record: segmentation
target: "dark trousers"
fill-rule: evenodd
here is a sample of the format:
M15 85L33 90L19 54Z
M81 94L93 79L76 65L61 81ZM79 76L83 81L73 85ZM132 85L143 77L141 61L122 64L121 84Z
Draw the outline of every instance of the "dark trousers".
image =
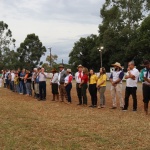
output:
M79 88L79 83L77 83L76 86L77 95L79 100L79 104L82 104L82 94L80 86Z
M68 84L65 88L66 88L67 98L68 96L68 102L71 102L71 95L72 83Z
M143 89L143 102L145 103L149 103L150 97L150 85L143 84L142 91Z
M89 84L89 92L91 97L91 101L93 106L97 105L97 91L96 84Z
M137 87L126 87L125 94L125 104L124 108L127 109L128 109L129 103L129 99L130 95L132 95L133 101L133 109L135 109L136 111L137 107L137 96L136 95Z
M85 84L82 84L81 91L83 99L83 104L86 104L87 106L87 96L86 91L88 86L87 83L83 83Z
M41 99L46 99L46 81L40 81L39 84L39 89L40 99L43 100Z

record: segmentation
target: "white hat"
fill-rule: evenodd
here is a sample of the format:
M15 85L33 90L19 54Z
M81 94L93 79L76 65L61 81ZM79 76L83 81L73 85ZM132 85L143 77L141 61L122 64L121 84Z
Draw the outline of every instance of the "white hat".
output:
M118 62L114 63L116 64L112 64L112 66L116 66L120 68L122 68L121 64Z
M68 71L70 74L71 70L72 69L67 69L67 73Z

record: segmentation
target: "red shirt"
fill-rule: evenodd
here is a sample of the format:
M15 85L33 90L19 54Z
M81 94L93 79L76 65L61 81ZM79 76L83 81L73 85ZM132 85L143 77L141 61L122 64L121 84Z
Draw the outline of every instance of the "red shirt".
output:
M88 81L88 76L85 74L84 74L81 79L82 82L84 79L84 83L87 83Z

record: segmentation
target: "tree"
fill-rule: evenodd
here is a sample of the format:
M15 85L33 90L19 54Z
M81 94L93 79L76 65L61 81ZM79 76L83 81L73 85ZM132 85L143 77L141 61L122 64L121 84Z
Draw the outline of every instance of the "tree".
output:
M56 62L55 62L58 58L58 56L56 55L51 55L51 57L49 56L46 57L46 61L53 63L52 64L52 66L56 64Z
M126 66L127 62L136 58L137 52L137 50L133 50L131 46L131 42L137 37L137 30L140 26L141 20L143 20L149 9L149 1L141 0L107 0L103 6L103 7L100 12L101 16L103 20L101 24L99 26L99 33L100 39L99 37L100 42L102 42L105 48L104 54L103 58L107 56L107 60L108 64L115 63L113 62L118 61L122 64Z
M15 39L12 38L12 33L10 29L9 29L7 24L2 21L0 21L0 69L2 69L10 66L8 65L10 60L8 59L7 61L7 58L13 56L9 54L13 53L12 52L11 53L10 48L14 48L12 47L15 46Z
M23 43L21 43L19 49L18 47L17 51L19 54L20 67L26 67L30 69L37 66L37 65L41 65L43 63L41 62L40 61L41 56L45 54L46 50L46 49L43 45L41 41L40 42L39 37L34 34L28 34Z
M82 64L84 67L96 69L96 70L98 69L100 65L98 66L94 65L97 64L98 64L99 60L99 55L98 51L96 47L97 43L96 44L97 40L98 37L97 36L92 34L93 35L91 35L86 38L81 38L75 43L73 48L69 55L70 59L69 60L69 64L73 65L72 66L73 71L75 71L77 66L80 64Z

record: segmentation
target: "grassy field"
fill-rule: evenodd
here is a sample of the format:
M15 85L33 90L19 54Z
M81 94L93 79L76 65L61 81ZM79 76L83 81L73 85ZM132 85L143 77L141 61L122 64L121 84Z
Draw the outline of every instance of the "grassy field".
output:
M110 110L111 104L110 91L109 93L110 84L108 83L106 95L107 104L106 105L107 107L103 109L92 108L80 106L77 106L78 101L76 96L75 85L73 86L72 93L73 104L68 105L64 103L58 102L52 102L51 99L52 98L50 86L47 84L47 101L43 102L35 100L35 99L14 93L4 88L0 88L0 149L3 150L150 150L150 115L146 116L143 111L143 105L141 91L141 84L139 84L138 89L138 112L132 112L132 98L130 101L130 106L129 111L123 112L118 109L114 110ZM90 105L90 98L88 93L88 100Z

